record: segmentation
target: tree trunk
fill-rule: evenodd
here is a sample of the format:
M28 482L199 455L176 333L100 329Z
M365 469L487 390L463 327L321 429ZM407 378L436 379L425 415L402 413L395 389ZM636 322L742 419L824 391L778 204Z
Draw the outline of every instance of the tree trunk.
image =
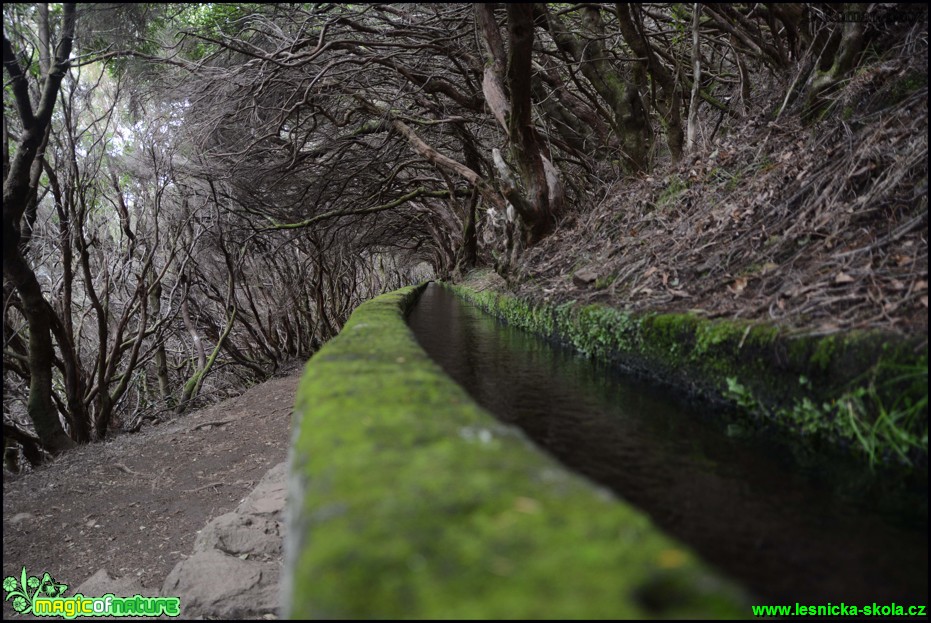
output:
M550 161L532 119L532 57L534 37L534 9L532 4L507 4L509 49L506 68L507 96L501 84L504 46L490 5L475 4L476 21L485 43L487 63L483 83L483 91L495 117L507 132L510 157L518 172L520 184L513 179L500 156L495 157L504 196L520 217L523 245L530 246L538 242L553 230L564 203L564 193L558 170Z
M42 445L54 454L58 453L75 445L60 423L57 407L52 397L52 369L54 352L51 334L52 310L42 293L40 285L34 273L20 253L18 246L3 248L4 275L17 288L22 304L22 311L29 328L29 343L28 356L30 376L30 385L27 409Z
M186 329L191 337L193 346L197 359L197 368L202 369L206 364L206 355L202 340L190 316L189 307L187 296L187 287L185 283L185 290L181 304L182 319ZM186 281L183 275L182 279Z
M810 120L815 118L830 105L829 99L841 82L855 67L861 50L863 46L864 32L864 22L851 20L844 23L839 45L833 55L833 62L827 71L816 71L806 98L804 117ZM843 6L846 12L861 13L865 12L866 4L848 4Z
M473 191L472 197L468 201L468 205L463 227L461 252L458 264L459 269L464 272L470 270L475 267L477 259L477 242L476 211L478 199L478 195L477 191Z
M625 40L633 52L642 59L649 73L660 88L660 97L665 110L663 116L668 146L674 163L681 158L683 150L683 131L680 110L681 100L675 75L668 70L658 59L649 41L637 27L632 17L633 6L628 3L617 3L615 7L620 29Z
M186 408L189 402L197 397L204 380L209 373L233 326L236 316L236 309L233 308L224 330L220 336L216 345L202 368L198 369L186 383L183 389L181 398L178 405L175 410L176 413L182 413Z
M58 452L74 445L62 427L52 395L52 369L54 350L51 335L53 310L44 297L35 274L24 258L21 250L23 217L35 192L38 176L32 176L38 152L45 138L61 83L66 71L74 37L76 13L74 3L67 3L63 7L61 33L54 57L50 58L41 88L39 106L34 114L29 94L28 78L18 61L9 40L3 35L3 64L10 78L8 86L23 126L18 147L5 173L3 187L2 231L4 275L18 290L23 306L23 312L29 326L29 348L30 392L27 409L42 443L52 452ZM41 12L40 32L49 32L48 13Z
M625 169L631 172L640 171L646 168L651 136L649 120L635 86L626 81L610 63L602 42L604 38L604 27L599 8L587 5L583 12L583 25L592 39L583 44L577 37L568 31L558 16L546 12L545 24L558 48L579 63L584 76L611 108L612 125L621 142Z
M53 322L57 319L53 316L52 332L57 340L64 370L64 379L71 438L80 443L90 442L91 425L85 401L86 376L75 346L73 320L73 291L74 273L72 239L71 210L66 208L66 202L55 171L45 162L45 169L53 195L59 220L59 235L61 243L62 291L60 302L60 323Z
M159 396L163 402L167 402L171 394L170 379L168 369L167 355L164 346L164 341L158 331L155 336L156 347L154 356L154 360L156 365L156 376L158 380ZM160 281L156 281L151 287L149 304L152 310L153 321L158 323L160 318L161 299L162 289Z
M689 110L686 144L686 152L692 152L694 148L698 122L699 93L701 77L699 26L701 7L700 3L694 3L693 10L692 34L693 40L692 58L693 80Z
M532 5L528 4L507 4L510 48L507 71L508 85L510 89L512 113L509 120L508 129L510 141L510 154L516 165L523 183L526 200L523 211L515 204L523 224L525 245L530 246L545 237L555 226L555 206L551 206L540 138L532 121L531 83L534 30Z

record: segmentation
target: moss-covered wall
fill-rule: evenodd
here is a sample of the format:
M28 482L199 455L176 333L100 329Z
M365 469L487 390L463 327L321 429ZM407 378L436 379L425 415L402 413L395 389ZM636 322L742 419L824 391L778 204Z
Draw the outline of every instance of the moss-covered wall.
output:
M405 323L405 312L419 292L408 287L360 305L340 334L310 360L299 390L294 419L285 582L285 615L297 618L559 618L746 617L750 610L740 591L705 567L687 548L661 533L644 514L570 473L477 406L420 348Z
M796 438L847 451L876 463L883 462L907 469L927 469L928 428L927 423L927 339L860 331L824 336L793 335L774 326L741 321L711 320L688 314L634 314L600 305L531 303L504 293L446 284L460 296L513 325L561 342L595 358L660 382L680 391L733 409L734 415L773 425Z

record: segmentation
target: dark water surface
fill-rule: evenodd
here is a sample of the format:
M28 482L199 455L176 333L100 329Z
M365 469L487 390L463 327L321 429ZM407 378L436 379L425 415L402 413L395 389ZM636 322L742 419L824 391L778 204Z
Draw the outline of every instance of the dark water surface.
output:
M927 492L893 491L862 468L843 468L829 460L800 459L758 437L730 438L716 416L673 400L659 391L499 322L432 283L407 319L423 348L484 407L503 421L518 426L540 446L575 471L604 486L648 513L662 529L688 544L706 560L756 594L766 604L804 604L927 604L928 590Z

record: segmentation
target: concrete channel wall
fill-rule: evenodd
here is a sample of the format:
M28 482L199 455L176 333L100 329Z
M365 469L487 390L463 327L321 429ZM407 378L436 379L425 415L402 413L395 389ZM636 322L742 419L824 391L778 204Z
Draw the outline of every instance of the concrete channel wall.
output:
M283 615L297 618L745 618L751 613L745 594L701 563L687 547L659 531L643 513L568 471L533 446L519 432L498 422L482 409L421 350L404 319L423 287L418 285L383 295L360 306L340 333L308 362L296 403L290 471Z

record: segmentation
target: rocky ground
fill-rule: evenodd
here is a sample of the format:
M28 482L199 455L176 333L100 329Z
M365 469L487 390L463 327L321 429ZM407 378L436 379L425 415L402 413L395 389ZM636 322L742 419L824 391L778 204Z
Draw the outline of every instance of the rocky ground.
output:
M37 470L17 476L6 474L3 486L3 577L19 576L24 565L29 575L50 574L56 581L70 585L66 594L160 595L181 597L184 616L208 618L274 618L277 604L277 584L281 558L281 514L284 504L284 476L293 401L300 370L292 370L289 375L252 387L242 395L133 434L120 435L109 442L82 447ZM4 619L16 616L10 601L4 602Z

